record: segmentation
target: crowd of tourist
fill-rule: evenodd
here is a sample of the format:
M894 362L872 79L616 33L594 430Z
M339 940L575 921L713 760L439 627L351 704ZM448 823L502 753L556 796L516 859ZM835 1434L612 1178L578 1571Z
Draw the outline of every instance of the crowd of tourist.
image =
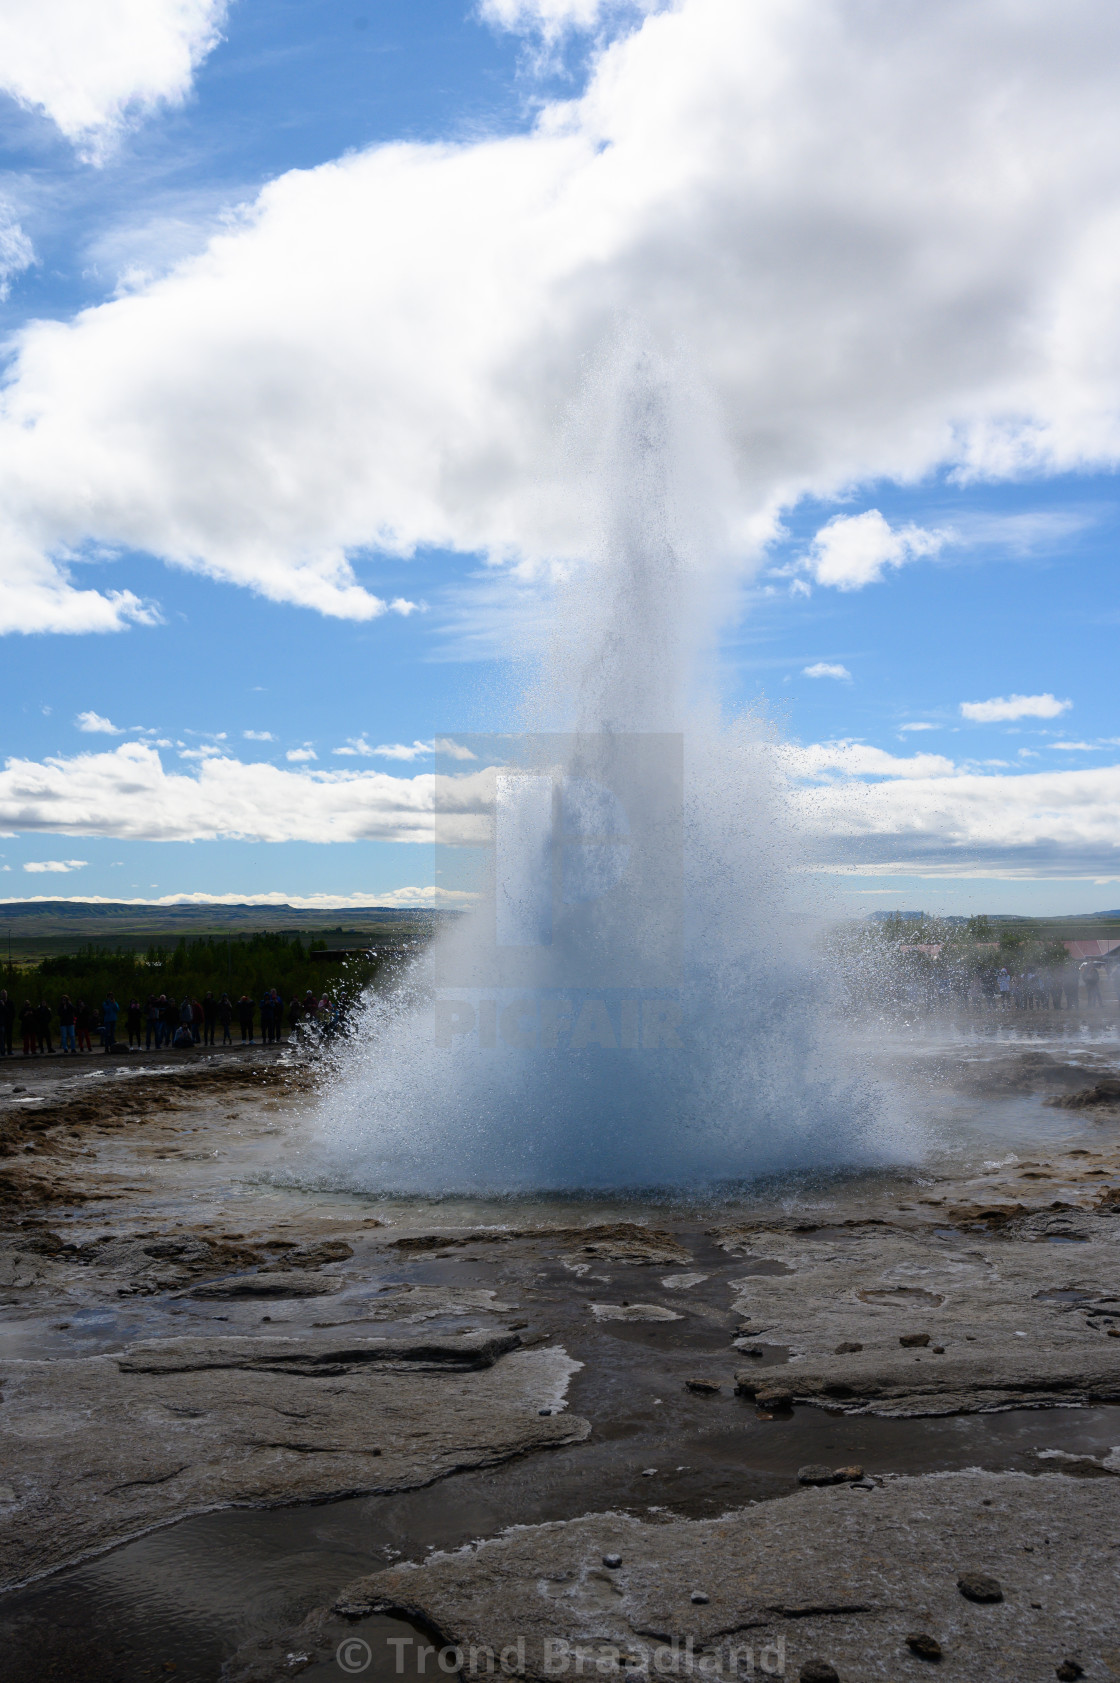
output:
M1013 971L1004 966L986 969L980 976L981 995L991 1004L1028 1010L1045 1009L1057 1010L1100 1009L1106 1004L1120 1004L1120 967L1109 970L1097 962L1086 960L1079 965L1075 962Z
M273 987L256 1002L245 993L235 1000L227 993L207 992L202 999L149 994L144 1002L134 997L123 1007L110 991L99 1005L63 994L56 1008L46 1001L25 1000L19 1008L6 989L0 990L0 1057L16 1056L20 1040L24 1057L55 1053L53 1031L57 1024L59 1052L66 1054L91 1053L95 1040L106 1054L121 1048L152 1050L167 1048L186 1050L196 1046L233 1045L235 1026L242 1045L254 1044L258 1025L260 1043L269 1044L308 1034L330 1038L341 1025L340 1007L327 996L317 997L311 990L286 1002Z

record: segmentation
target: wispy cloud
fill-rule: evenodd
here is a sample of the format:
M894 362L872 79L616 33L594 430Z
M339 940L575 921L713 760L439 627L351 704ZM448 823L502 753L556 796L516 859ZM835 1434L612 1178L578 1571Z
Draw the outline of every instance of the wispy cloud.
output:
M841 664L836 664L825 662L818 662L802 668L802 675L812 679L831 679L851 681L852 676L849 670Z
M433 743L416 740L411 744L391 744L371 745L365 737L348 739L346 744L331 750L334 755L344 757L375 757L404 762L411 761L433 754Z
M59 873L64 874L84 868L88 862L83 860L47 860L41 861L26 862L23 866L24 871L32 874L47 873Z
M272 732L268 731L243 730L243 739L251 741L270 742L275 740Z
M460 761L472 761L477 759L477 755L465 745L453 739L444 737L436 739L434 743L435 752L445 757Z
M1029 695L1012 694L1008 697L998 697L976 702L962 702L959 709L961 716L973 722L985 723L1014 721L1025 718L1051 719L1059 716L1072 708L1071 700L1059 700L1052 693Z

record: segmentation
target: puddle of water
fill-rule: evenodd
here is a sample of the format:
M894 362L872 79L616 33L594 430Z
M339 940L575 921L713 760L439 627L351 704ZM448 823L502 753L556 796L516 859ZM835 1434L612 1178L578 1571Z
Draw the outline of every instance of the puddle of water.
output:
M402 1558L420 1560L431 1548L455 1548L514 1524L532 1524L612 1508L700 1517L792 1492L800 1465L860 1463L873 1473L917 1473L977 1466L1052 1475L1061 1462L1039 1462L1040 1448L1101 1457L1120 1441L1120 1409L1033 1411L916 1421L831 1416L801 1408L787 1421L761 1422L741 1400L726 1397L684 1401L663 1424L653 1409L625 1435L598 1435L587 1445L533 1456L496 1469L467 1473L424 1490L277 1510L232 1510L185 1520L4 1600L0 1609L6 1683L39 1683L54 1677L89 1683L130 1683L145 1676L174 1677L177 1683L216 1683L223 1660L242 1642L295 1626L310 1609L331 1600L346 1581ZM399 1621L378 1618L352 1627L376 1653L367 1677L395 1675L389 1637L417 1638L417 1630ZM303 1676L340 1678L344 1672L333 1662Z

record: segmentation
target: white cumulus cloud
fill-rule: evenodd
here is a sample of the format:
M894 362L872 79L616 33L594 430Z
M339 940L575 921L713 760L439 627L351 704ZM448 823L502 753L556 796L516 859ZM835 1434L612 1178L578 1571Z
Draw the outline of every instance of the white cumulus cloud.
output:
M9 758L0 772L0 829L152 841L226 838L268 841L344 841L377 840L432 843L436 778L430 773L405 777L379 769L326 771L244 762L221 753L191 760L183 770L167 772L155 747L134 740L103 751L37 761ZM444 782L440 817L441 840L455 840L460 826L463 840L478 840L480 819L493 799L493 772L481 771Z
M1053 719L1068 711L1072 705L1071 700L1060 700L1048 692L1043 694L1029 695L1014 694L1008 697L997 697L977 702L961 702L960 707L961 716L974 722L985 723L1013 721L1025 718Z
M1085 770L1010 774L988 773L864 784L854 780L813 788L804 802L805 827L818 834L820 860L861 870L966 875L1036 876L1113 875L1120 872L1120 765Z
M190 90L194 69L218 41L227 0L5 0L0 9L0 88L25 106L42 110L66 137L96 158L119 129L161 104L181 102Z
M713 547L754 566L785 510L806 495L833 499L875 479L911 481L939 469L972 478L1078 469L1120 461L1120 178L1120 9L1092 1L945 0L927 8L869 0L680 0L597 50L583 95L546 105L530 132L458 143L385 145L281 177L174 271L68 321L35 321L14 338L0 418L0 627L16 630L116 629L151 609L74 583L82 555L126 546L281 601L356 620L413 606L376 595L373 554L440 546L530 568L564 564L603 550L617 487L619 390L631 344L664 370L706 476ZM807 558L810 578L852 590L947 540L868 511L823 526Z
M908 561L937 553L947 540L947 534L923 529L911 523L894 529L876 508L855 516L836 516L816 533L802 566L818 584L846 591L856 590L881 581L887 568L898 568Z
M843 741L777 749L778 760L790 779L790 792L808 854L819 866L853 873L1064 878L1120 875L1120 765L1047 772L1012 770L1002 761L960 765L940 755L893 756L868 744Z
M814 679L826 678L851 681L851 672L841 664L822 662L817 662L802 669L802 675Z
M123 732L115 726L110 719L90 710L79 713L75 720L78 729L85 733L119 735Z
M243 739L253 741L270 742L274 740L273 732L265 731L257 731L248 729L243 731Z
M84 868L88 862L83 860L70 860L66 861L52 860L28 862L23 865L24 871L30 873L65 873Z
M317 754L310 746L288 750L285 757L290 762L309 762L317 760Z

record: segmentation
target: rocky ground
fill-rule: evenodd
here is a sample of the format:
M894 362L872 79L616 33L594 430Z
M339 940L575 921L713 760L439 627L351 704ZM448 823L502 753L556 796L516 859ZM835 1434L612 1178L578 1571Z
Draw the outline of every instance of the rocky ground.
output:
M370 1641L370 1674L397 1675L385 1632L427 1632L435 1648L527 1646L524 1671L544 1677L544 1644L604 1645L597 1671L652 1668L659 1643L728 1668L727 1642L750 1650L757 1675L830 1665L840 1678L905 1676L930 1663L958 1676L1120 1676L1114 1585L1120 1533L1120 1083L1105 1051L1003 1047L942 1058L935 1075L973 1102L1017 1094L1047 1116L1045 1148L955 1168L796 1188L720 1210L406 1204L304 1193L277 1176L297 1144L315 1073L283 1052L91 1068L55 1060L0 1074L0 1572L9 1592L0 1619L15 1677L218 1676L222 1651L231 1677L339 1676L343 1640ZM204 1658L198 1643L165 1660L80 1631L51 1648L52 1595L78 1604L86 1561L112 1549L121 1574L152 1528L216 1511L364 1498L400 1508L437 1483L447 1492L429 1560L383 1571L307 1578L283 1619L248 1610ZM1002 1603L970 1602L955 1585L969 1571L1000 1579ZM916 1634L941 1644L941 1661L906 1644Z

